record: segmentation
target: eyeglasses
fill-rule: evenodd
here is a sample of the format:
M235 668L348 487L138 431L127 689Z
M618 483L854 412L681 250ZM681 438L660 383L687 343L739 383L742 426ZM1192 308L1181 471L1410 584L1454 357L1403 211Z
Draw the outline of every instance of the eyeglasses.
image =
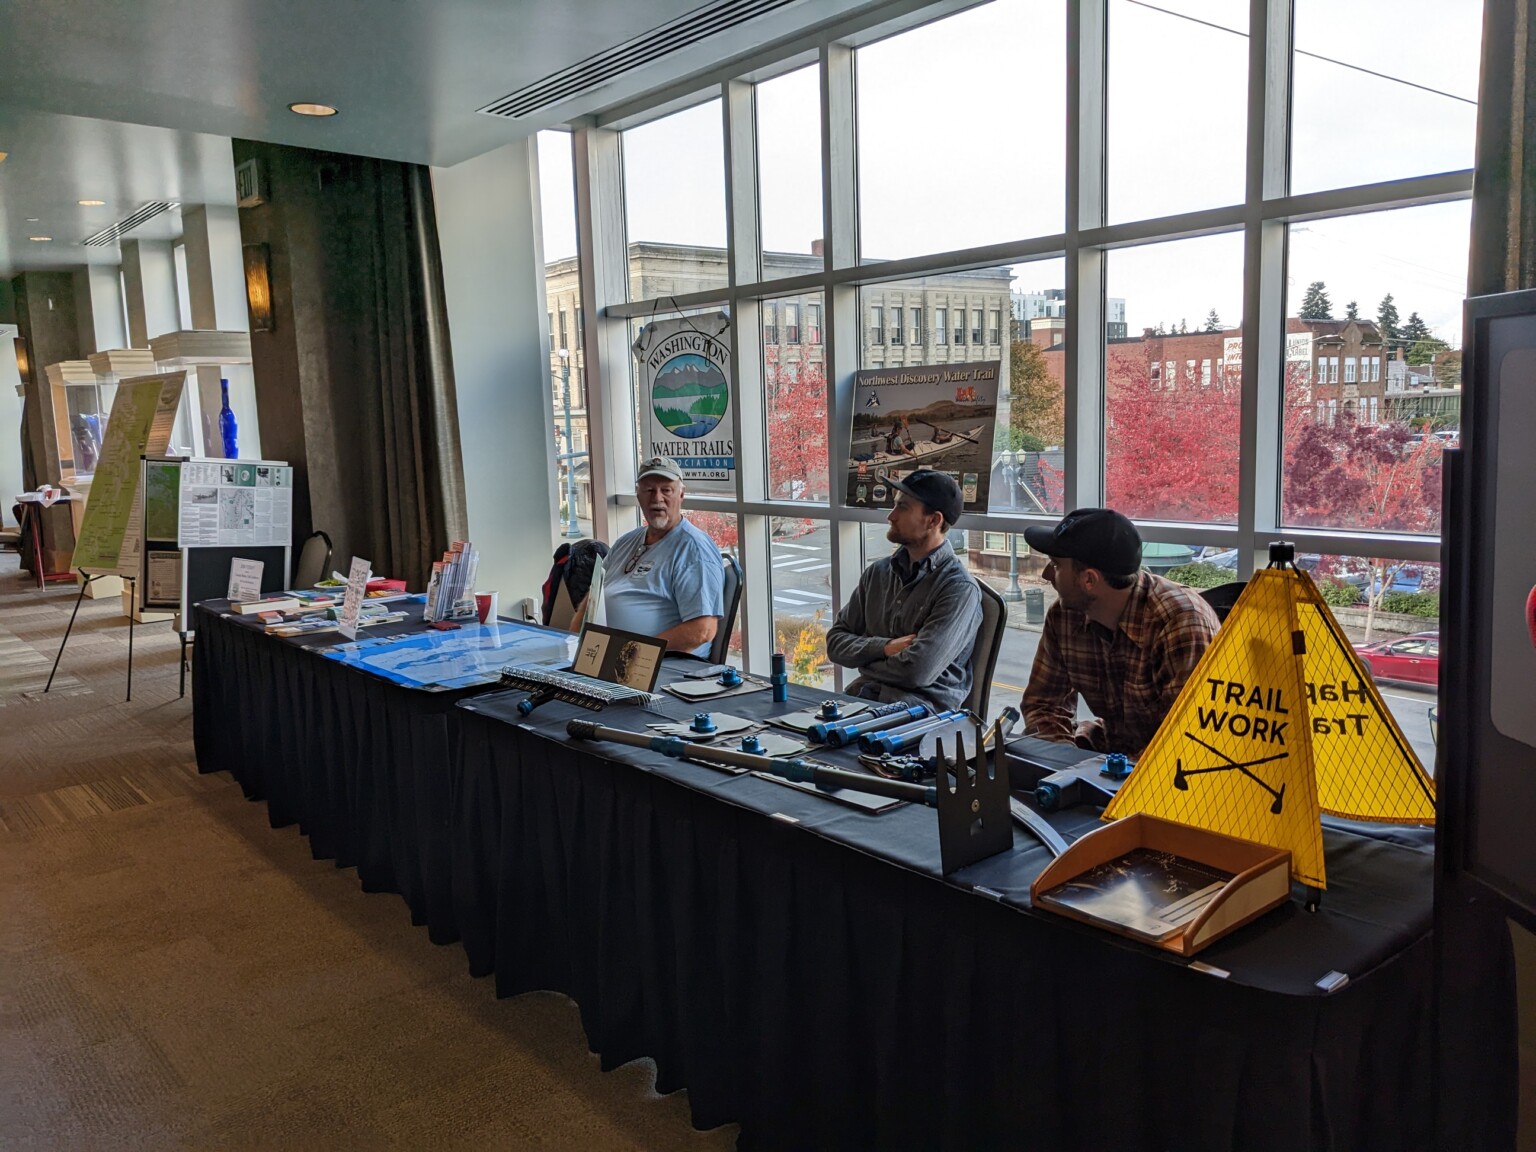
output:
M649 549L650 544L642 544L639 548L626 562L621 569L624 574L629 574L633 572L641 559Z

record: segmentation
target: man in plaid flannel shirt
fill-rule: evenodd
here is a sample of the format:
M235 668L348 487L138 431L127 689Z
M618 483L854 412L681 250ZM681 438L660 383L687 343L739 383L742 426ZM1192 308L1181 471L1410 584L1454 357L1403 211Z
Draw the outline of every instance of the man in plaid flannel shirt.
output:
M1199 593L1141 569L1142 546L1138 531L1126 517L1107 508L1073 510L1053 527L1034 526L1024 532L1030 547L1051 558L1042 575L1055 588L1059 600L1049 609L1022 706L1027 731L1036 736L1101 752L1119 752L1134 758L1144 750L1211 641L1220 621ZM1080 692L1096 718L1077 721L1076 701Z

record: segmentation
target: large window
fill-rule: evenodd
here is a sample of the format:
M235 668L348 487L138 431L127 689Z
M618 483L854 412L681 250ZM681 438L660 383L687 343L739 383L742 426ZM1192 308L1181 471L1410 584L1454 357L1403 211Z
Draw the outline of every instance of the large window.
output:
M725 259L726 230L722 114L719 100L713 100L623 132L623 187L631 299L640 300L687 294L725 285L729 279Z
M1438 535L1441 529L1441 458L1460 429L1461 303L1466 280L1469 204L1455 203L1312 221L1290 226L1290 281L1286 312L1288 358L1285 376L1283 518L1286 524L1379 533ZM1413 237L1411 253L1404 250L1404 238Z
M822 306L820 295L802 300L765 301L763 305L765 315L777 312L785 317L785 338L782 346L764 340L763 369L767 495L769 499L826 503L828 496L827 391L825 353L820 340L802 341L798 318L802 311L820 313Z
M760 227L765 273L771 275L773 260L769 253L808 255L818 254L822 230L820 89L818 68L806 67L755 86Z
M1339 605L1344 629L1359 643L1434 627L1440 460L1460 428L1460 305L1465 288L1480 6L1476 2L1275 0L1273 13L1243 0L1105 0L1104 19L1071 21L1070 0L994 0L965 7L861 9L780 59L767 50L691 93L669 89L649 114L637 100L597 117L595 158L618 153L622 164L592 164L594 220L623 204L624 236L605 230L594 283L629 287L588 310L595 379L626 380L638 326L678 310L734 316L737 474L724 490L689 493L691 514L723 518L746 564L742 656L758 672L776 649L796 652L801 678L825 682L819 638L869 557L886 550L878 512L848 506L846 455L879 454L874 442L850 444L857 372L1000 362L992 441L944 450L989 482L985 511L970 513L951 535L969 568L1012 604L994 708L1027 682L1039 567L1021 532L1074 506L1111 504L1143 524L1151 568L1192 568L1191 580L1249 575L1275 537L1292 538ZM617 477L634 461L620 395L613 443L593 445ZM1250 14L1267 29L1266 77L1250 77ZM550 297L553 344L581 302ZM605 505L604 527L623 522L632 508L622 492ZM1281 147L1249 155L1258 130ZM581 332L567 331L573 359L582 351ZM908 414L915 442L927 423Z
M1240 380L1213 376L1211 385L1204 385L1200 362L1228 358L1241 346L1242 234L1240 232L1113 251L1107 257L1108 293L1127 300L1127 323L1137 335L1105 341L1105 502L1137 519L1234 523L1238 516Z
M1296 193L1361 184L1472 167L1483 4L1478 0L1295 0L1291 184ZM1363 138L1341 128L1356 113L1367 116L1369 127Z
M539 132L536 141L540 181L542 239L545 261L545 288L554 420L553 442L559 493L556 538L579 538L592 535L592 503L585 379L585 358L579 328L582 317L571 136L564 132Z
M1016 237L1057 234L1065 228L1066 3L1061 0L997 0L858 49L856 63L861 259L872 261L972 247Z
M1113 221L1149 218L1242 202L1244 194L1248 0L1188 0L1151 4L1136 0L1110 0L1106 111L1108 218Z

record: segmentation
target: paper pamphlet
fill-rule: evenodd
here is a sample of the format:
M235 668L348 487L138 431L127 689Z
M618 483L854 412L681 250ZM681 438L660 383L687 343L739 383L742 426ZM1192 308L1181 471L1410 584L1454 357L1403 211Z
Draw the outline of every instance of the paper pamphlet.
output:
M151 550L146 555L147 587L143 600L146 606L180 606L181 588L182 555L180 551L169 551Z
M106 439L97 467L73 559L73 566L90 574L116 574L135 579L139 575L142 541L141 457L165 455L186 375L180 371L123 382L117 389L107 427Z
M348 580L340 613L338 631L349 640L356 640L361 607L364 600L366 584L371 575L371 563L366 559L353 557L349 571Z
M260 588L264 562L248 559L236 558L231 561L231 567L227 598L232 601L253 601L260 598Z
M182 463L179 476L180 489L178 540L181 547L289 544L292 534L293 468L281 461L194 459Z

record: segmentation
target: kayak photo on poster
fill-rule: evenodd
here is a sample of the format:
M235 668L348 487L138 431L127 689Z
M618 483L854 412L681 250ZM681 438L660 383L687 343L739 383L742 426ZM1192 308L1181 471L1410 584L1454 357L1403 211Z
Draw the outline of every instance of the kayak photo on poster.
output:
M997 360L929 367L917 366L866 370L856 373L852 432L849 452L846 504L855 507L892 507L896 493L880 477L885 474L897 479L921 467L949 473L960 486L966 512L987 511L1001 361Z

